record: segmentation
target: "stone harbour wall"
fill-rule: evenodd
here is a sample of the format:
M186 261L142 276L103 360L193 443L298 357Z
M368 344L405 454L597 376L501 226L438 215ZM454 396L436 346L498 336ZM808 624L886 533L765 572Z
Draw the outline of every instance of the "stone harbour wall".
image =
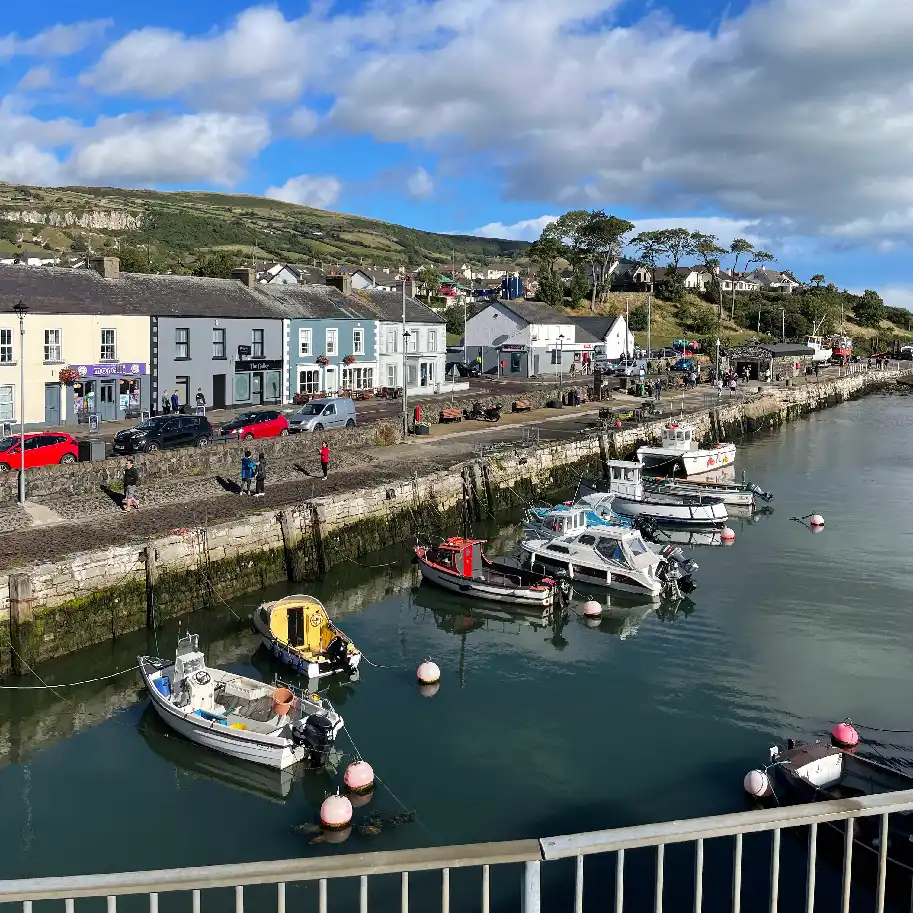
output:
M252 514L239 521L180 531L153 541L76 554L58 562L37 564L0 576L0 671L24 672L31 665L192 610L220 605L226 598L283 580L307 581L394 543L411 544L418 538L459 533L465 518L478 519L572 485L581 475L599 473L606 458L630 456L640 444L660 438L663 420L626 429L509 450L421 477L403 478L395 483L311 500L282 510ZM688 416L704 442L735 438L777 426L816 409L825 408L882 388L892 379L884 373L855 375L831 382L771 391L742 402L728 403Z

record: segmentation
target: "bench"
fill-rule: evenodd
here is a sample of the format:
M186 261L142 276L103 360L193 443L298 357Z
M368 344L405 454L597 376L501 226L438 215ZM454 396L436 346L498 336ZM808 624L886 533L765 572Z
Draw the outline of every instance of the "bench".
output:
M513 403L513 413L528 412L532 410L532 406L530 402L526 400L520 399Z
M439 423L461 422L463 418L463 413L461 409L456 407L442 409L439 414Z

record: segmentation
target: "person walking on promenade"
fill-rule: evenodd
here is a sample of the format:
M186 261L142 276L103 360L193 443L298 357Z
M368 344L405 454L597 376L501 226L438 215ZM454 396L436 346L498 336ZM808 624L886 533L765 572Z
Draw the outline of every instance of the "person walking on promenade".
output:
M250 450L245 450L244 454L241 460L241 489L239 493L251 495L251 482L254 476L255 461L252 458Z
M657 377L654 384L654 391L655 401L658 405L661 401L661 397L663 384L661 377Z
M734 373L730 376L729 383L729 387L730 399L735 395L737 385L736 376Z
M265 493L266 466L265 455L261 451L256 464L255 473L256 484L255 489L255 497L263 497Z
M171 404L172 412L176 414L179 412L179 397L177 391L174 391L171 396Z
M164 415L169 415L171 410L170 406L171 402L168 392L169 391L165 391L162 397L162 411Z
M127 459L123 477L124 495L122 509L126 512L130 512L131 509L139 509L137 494L137 488L139 481L139 475L132 459Z
M323 475L323 479L326 480L329 468L330 452L328 442L324 439L320 451L320 458Z
M206 404L206 399L204 394L201 388L198 388L195 399L195 404L199 407L201 406L205 408Z

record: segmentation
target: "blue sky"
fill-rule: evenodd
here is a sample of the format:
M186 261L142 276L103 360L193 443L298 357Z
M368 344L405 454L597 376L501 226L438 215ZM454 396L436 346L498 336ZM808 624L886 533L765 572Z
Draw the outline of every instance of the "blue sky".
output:
M603 208L646 228L681 225L712 232L725 242L746 236L802 278L820 272L843 288L878 288L890 304L913 306L913 279L907 267L913 220L913 69L906 38L913 32L913 5L907 0L673 0L665 4L635 0L319 0L288 0L262 5L236 0L164 0L155 5L47 0L0 37L0 180L46 184L74 183L241 191L380 218L430 230L534 239L548 220L571 208Z

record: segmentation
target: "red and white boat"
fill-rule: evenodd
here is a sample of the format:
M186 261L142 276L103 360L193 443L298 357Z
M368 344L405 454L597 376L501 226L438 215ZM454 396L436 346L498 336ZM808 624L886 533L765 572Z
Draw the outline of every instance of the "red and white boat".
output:
M683 420L669 422L664 428L660 446L643 446L637 449L638 460L648 469L659 469L666 473L677 465L681 465L687 476L698 475L719 470L734 463L736 456L736 446L731 443L718 443L710 448L701 448L696 440L694 426Z
M570 594L570 581L546 577L521 567L488 559L481 548L485 541L452 536L437 546L418 546L414 549L423 579L451 591L495 602L534 607L547 608L566 601Z
M845 361L849 359L853 353L853 342L851 338L839 334L833 336L831 340L832 358L839 359Z

